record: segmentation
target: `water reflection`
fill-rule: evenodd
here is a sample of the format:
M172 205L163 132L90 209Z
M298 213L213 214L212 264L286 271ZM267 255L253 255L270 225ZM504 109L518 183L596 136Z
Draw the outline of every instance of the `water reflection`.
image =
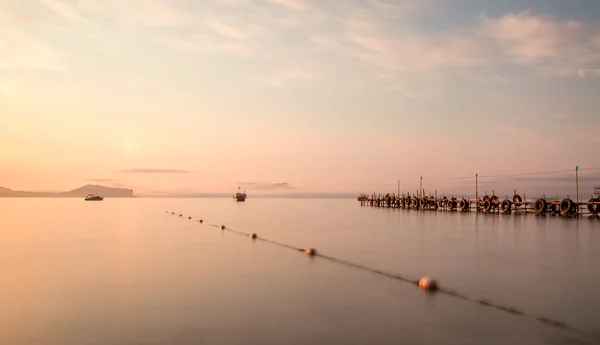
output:
M0 344L100 344L176 342L181 344L210 343L384 343L420 342L427 343L516 343L542 344L557 336L562 340L569 335L541 324L448 297L427 294L405 284L215 229L207 224L215 223L300 247L315 247L318 251L364 265L413 277L428 275L438 278L440 282L472 297L485 298L531 312L560 319L588 331L598 331L597 315L600 263L598 223L587 219L573 220L545 217L362 208L351 200L293 200L255 199L241 206L228 199L168 199L106 200L93 206L76 200L4 200L0 204L6 215L1 221L1 229L19 229L0 232L0 259L7 264L2 267ZM205 219L205 225L163 212L169 210ZM35 209L39 217L27 217Z

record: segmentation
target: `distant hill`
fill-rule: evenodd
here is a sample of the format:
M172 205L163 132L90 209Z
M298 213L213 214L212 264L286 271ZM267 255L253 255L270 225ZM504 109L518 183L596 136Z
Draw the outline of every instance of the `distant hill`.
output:
M0 187L0 197L84 197L89 194L93 194L95 193L108 198L123 198L134 197L132 189L118 188L109 187L98 185L86 185L70 191L62 192L42 192L20 191L15 191L4 187Z
M46 192L16 191L4 187L0 187L0 198L5 197L19 198L26 197L48 198L61 197L76 197L83 198L89 194L98 194L107 198L130 198L134 197L151 198L222 198L224 197L231 198L233 193L191 193L187 194L177 193L145 194L134 196L133 189L118 188L108 187L100 185L86 185L70 191L62 192ZM290 193L249 193L249 199L260 198L326 198L355 199L358 194L342 193L319 193L294 192Z

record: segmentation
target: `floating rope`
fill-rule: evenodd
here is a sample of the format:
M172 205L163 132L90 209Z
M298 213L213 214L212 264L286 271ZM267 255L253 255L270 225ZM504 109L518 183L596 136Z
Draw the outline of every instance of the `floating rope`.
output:
M420 280L412 279L398 274L376 269L324 254L318 253L313 248L307 249L294 246L260 237L253 233L247 233L228 228L223 225L209 224L209 226L218 228L222 231L227 231L241 236L250 237L254 240L258 240L297 251L306 253L311 256L316 256L336 263L377 274L419 286ZM452 289L445 287L436 287L434 291L464 300L477 303L482 306L492 307L498 310L514 315L528 317L542 323L560 328L581 332L581 331L566 323L546 317L529 314L516 308L495 303L485 299L473 299ZM197 221L202 223L201 218Z

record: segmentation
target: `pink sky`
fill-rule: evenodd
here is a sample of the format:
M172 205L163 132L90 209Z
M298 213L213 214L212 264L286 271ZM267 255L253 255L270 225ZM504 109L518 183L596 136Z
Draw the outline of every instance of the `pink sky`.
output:
M211 0L206 2L149 0L129 4L114 0L101 1L35 0L0 4L0 186L21 190L67 190L91 183L132 188L142 194L156 191L233 192L240 182L285 183L307 192L372 192L395 191L398 178L410 191L418 188L419 175L432 178L543 171L600 166L596 151L599 144L600 15L588 9L585 1L567 12L558 2L514 4L483 1L479 7L462 7L458 1L406 1L401 5L375 0L357 4L345 2ZM454 188L451 182L439 180L435 186L441 190Z

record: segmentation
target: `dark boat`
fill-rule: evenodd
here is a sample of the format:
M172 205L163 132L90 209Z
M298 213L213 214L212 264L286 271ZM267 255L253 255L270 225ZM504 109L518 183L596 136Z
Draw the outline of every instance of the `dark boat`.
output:
M102 201L103 199L103 197L97 194L87 194L89 195L85 197L86 202L87 201Z
M240 187L238 187L238 193L237 191L233 197L233 199L237 202L245 202L245 200L247 196L245 192L246 191L242 192L241 191Z

